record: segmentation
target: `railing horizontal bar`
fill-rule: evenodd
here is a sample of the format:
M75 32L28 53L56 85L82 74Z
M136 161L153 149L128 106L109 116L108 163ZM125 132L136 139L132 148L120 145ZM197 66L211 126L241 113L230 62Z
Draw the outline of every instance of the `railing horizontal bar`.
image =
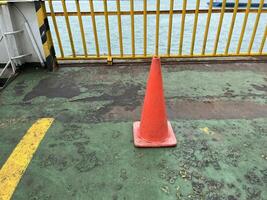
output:
M95 17L96 16L103 16L104 14L105 13L101 11L98 11L94 12ZM160 14L165 14L169 15L170 10L160 10ZM140 11L134 11L133 14L136 15L143 15L144 13L144 11ZM76 16L79 14L76 12L71 12L69 11L67 12L69 16ZM120 14L123 15L129 15L132 13L129 11L121 11ZM156 15L157 11L149 11L149 10L145 12L149 15L154 14L152 15ZM117 15L117 11L107 11L108 15ZM91 14L91 12L81 12L81 15L84 16L90 16ZM204 13L208 13L208 9L202 9L198 11L200 13L198 14ZM234 9L225 9L224 13L233 13ZM173 14L182 14L182 10L173 10ZM195 10L186 10L186 14L195 14ZM64 16L64 12L55 12L55 16ZM246 11L246 9L239 9L238 8L237 13L245 13ZM222 11L219 9L214 9L213 8L212 13L219 13ZM249 13L256 13L259 11L256 9L250 9ZM264 9L260 12L263 13L267 13L267 9ZM49 11L46 15L51 16L51 14Z
M198 54L194 55L194 57L191 57L193 56L189 54L183 55L172 54L168 55L167 54L159 55L159 57L164 58L191 58L218 57L239 57L250 56L248 57L257 56L267 56L267 53L261 53L263 54L257 53L250 53L252 54L244 53L237 54L235 53L230 53L228 54L216 54L215 56L212 54L204 54L206 55ZM77 57L67 56L63 58L61 57L56 58L59 60L85 60L96 59L100 59L104 60L108 58L108 56L106 55L100 55L99 57L95 56L92 56L88 55L88 57L82 56L75 56ZM149 54L146 55L148 56L141 55L143 54L138 55L136 54L134 58L131 54L125 54L123 58L119 55L113 55L112 58L115 59L140 59L151 58L155 55Z

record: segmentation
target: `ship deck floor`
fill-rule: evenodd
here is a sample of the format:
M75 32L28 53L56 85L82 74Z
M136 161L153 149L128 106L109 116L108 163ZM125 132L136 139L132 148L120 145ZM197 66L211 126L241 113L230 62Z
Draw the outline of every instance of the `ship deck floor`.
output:
M14 192L13 199L137 199L151 199L155 200L170 199L224 199L228 200L243 199L267 199L267 63L219 63L217 64L163 64L164 85L168 115L178 140L178 145L173 148L143 149L133 147L132 123L140 118L140 107L143 100L149 64L85 67L71 67L61 68L56 72L49 72L39 69L26 69L0 93L0 166L4 165L11 153L33 123L40 118L51 117L55 119L52 125L48 130Z

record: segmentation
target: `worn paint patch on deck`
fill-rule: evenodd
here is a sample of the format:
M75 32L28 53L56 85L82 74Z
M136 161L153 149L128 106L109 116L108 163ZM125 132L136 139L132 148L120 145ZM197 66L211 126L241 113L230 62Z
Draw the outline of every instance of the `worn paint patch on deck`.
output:
M132 122L86 123L63 123L58 120L53 127L53 133L47 135L19 184L13 196L14 200L45 199L62 199L66 200L79 199L83 200L114 199L120 200L125 199L130 200L135 199L172 200L176 199L187 200L235 200L239 199L246 200L256 200L267 199L267 160L265 159L267 142L267 118L249 120L242 119L214 120L179 120L171 122L179 143L176 147L172 148L142 149L134 147L132 139ZM207 126L215 135L203 134L199 129ZM222 137L217 139L217 135Z
M145 91L149 66L136 65L81 68L61 68L56 72L51 73L34 69L27 70L14 80L0 95L0 162L4 162L18 141L25 129L35 119L45 116L54 116L58 122L53 125L53 132L46 136L20 181L12 197L13 200L44 199L150 199L161 200L188 199L193 200L201 199L205 200L218 199L228 200L243 199L256 200L267 199L267 117L267 94L263 86L267 84L267 64L230 63L222 65L182 65L172 66L162 65L166 103L168 118L171 122L179 143L175 148L139 149L134 147L132 139L132 121L139 120Z
M16 147L6 162L3 166L0 171L0 199L2 200L10 199L16 187L25 171L31 160L40 143L44 137L47 131L55 119L51 118L43 118L36 121L31 127Z

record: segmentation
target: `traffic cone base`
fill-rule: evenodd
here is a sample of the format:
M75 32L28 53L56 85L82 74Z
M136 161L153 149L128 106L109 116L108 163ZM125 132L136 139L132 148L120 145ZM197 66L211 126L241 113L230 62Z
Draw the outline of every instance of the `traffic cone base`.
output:
M167 147L176 146L177 142L176 138L171 125L169 121L167 122L168 124L168 135L165 140L161 141L148 141L140 137L140 121L138 121L133 123L133 129L134 145L137 147Z

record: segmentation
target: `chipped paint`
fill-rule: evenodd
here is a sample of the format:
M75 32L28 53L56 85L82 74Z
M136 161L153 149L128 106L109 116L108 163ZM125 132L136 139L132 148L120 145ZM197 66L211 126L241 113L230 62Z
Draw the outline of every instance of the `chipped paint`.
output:
M204 133L208 135L212 135L216 134L207 127L203 127L205 128L200 128L200 130Z

